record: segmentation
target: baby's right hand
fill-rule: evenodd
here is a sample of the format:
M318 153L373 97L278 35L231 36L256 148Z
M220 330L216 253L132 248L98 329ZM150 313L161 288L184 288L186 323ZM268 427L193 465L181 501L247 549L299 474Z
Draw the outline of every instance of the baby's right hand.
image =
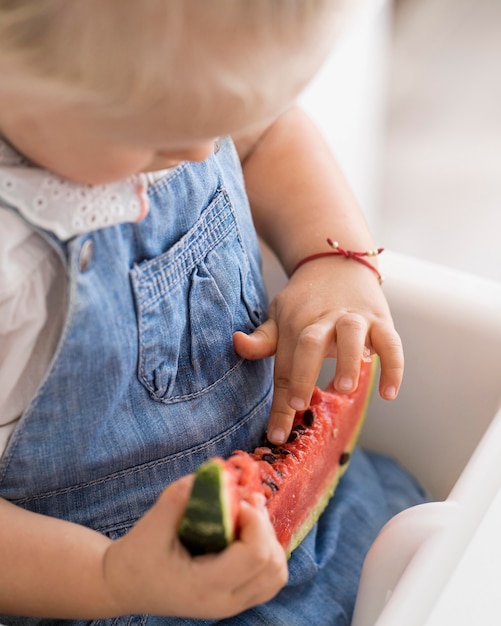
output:
M171 484L161 495L155 504L124 537L110 544L104 560L104 575L117 615L140 613L212 619L229 617L272 598L287 583L288 570L284 551L277 540L266 509L260 500L253 505L243 502L239 515L240 538L219 554L191 557L177 538L177 529L188 499L193 477L189 476Z

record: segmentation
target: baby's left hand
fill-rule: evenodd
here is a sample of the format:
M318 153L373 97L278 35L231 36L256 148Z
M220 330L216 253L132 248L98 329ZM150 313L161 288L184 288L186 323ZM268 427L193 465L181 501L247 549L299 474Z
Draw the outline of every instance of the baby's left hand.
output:
M396 398L403 374L403 352L400 338L394 327L388 305L376 277L368 268L349 259L327 257L306 263L295 272L286 286L271 303L268 319L250 335L239 332L233 336L235 351L244 358L254 360L275 354L274 395L268 426L268 439L275 444L284 443L289 435L296 410L302 410L308 406L324 357L336 357L334 385L339 392L349 393L356 390L362 358L369 353L376 353L380 356L381 370L379 394L389 400Z

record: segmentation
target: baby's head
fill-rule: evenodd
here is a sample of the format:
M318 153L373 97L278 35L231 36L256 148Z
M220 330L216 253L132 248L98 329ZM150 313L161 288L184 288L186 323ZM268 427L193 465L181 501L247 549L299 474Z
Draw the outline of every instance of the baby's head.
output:
M24 130L19 138L14 130L23 122L36 135L38 126L32 121L43 113L47 124L60 120L51 133L62 131L70 116L73 126L81 118L84 128L90 121L96 134L141 145L143 141L159 152L166 152L226 134L241 132L270 120L290 104L315 72L332 44L345 0L71 0L0 0L0 101L0 131L27 155L59 173L79 179L27 147L31 139ZM127 127L126 136L122 136L125 123Z

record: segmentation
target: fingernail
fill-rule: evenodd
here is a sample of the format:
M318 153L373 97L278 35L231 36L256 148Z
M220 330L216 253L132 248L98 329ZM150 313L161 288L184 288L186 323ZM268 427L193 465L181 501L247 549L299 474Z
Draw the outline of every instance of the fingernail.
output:
M275 429L268 435L268 439L273 443L280 444L285 443L286 438L284 429L278 428L276 429Z
M336 387L338 390L343 391L347 391L351 390L353 386L353 382L351 378L347 377L341 377L337 382Z
M397 391L395 387L393 386L389 386L385 388L384 393L384 397L387 399L393 399L397 396Z
M294 397L290 399L288 403L290 407L297 411L305 410L306 406L306 405L303 399L296 397Z

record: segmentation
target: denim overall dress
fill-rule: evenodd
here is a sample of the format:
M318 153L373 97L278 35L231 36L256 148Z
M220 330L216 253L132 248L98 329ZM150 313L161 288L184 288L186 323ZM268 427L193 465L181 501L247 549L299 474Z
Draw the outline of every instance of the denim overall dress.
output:
M48 232L39 231L59 253L69 278L69 296L65 324L50 369L15 431L0 463L0 496L31 511L76 522L117 539L143 515L170 482L196 469L207 457L229 455L235 448L251 449L258 444L266 425L272 394L272 360L249 362L238 357L231 346L233 331L250 332L266 319L266 294L261 275L259 248L246 198L240 166L233 144L225 139L219 151L200 163L183 163L149 188L150 214L139 223L110 226L63 242ZM320 522L289 560L290 584L272 601L219 624L320 625L349 623L363 557L378 530L391 515L421 499L421 493L413 481L386 459L357 452L335 496ZM158 625L211 624L215 621L148 616L127 616L93 623L113 625L140 624ZM83 622L0 616L0 624L79 624Z

